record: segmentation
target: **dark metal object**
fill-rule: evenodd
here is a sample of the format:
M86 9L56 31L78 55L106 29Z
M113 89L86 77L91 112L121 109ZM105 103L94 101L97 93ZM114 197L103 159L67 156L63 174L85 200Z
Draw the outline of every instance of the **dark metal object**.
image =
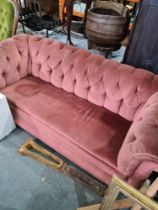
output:
M108 7L100 8L96 8L89 10L87 18L86 31L88 38L88 48L90 49L92 48L100 51L104 51L105 53L105 57L109 57L107 56L113 51L117 50L121 47L121 43L126 36L128 32L129 19L126 15L122 15L119 8L118 12L114 10L109 8L110 3L109 5L108 3Z
M63 172L65 174L71 177L75 180L79 182L93 190L99 194L103 196L104 195L107 188L107 186L94 178L90 175L80 170L73 166L67 165L67 166Z
M58 23L54 18L53 13L50 15L46 13L42 14L43 12L41 9L39 2L40 1L34 0L31 1L27 0L23 0L25 1L19 0L18 0L19 16L20 16L19 20L22 25L24 33L25 33L25 26L29 28L34 31L40 31L44 29L46 30L46 37L48 37L48 32L49 30L53 30Z
M156 0L142 0L140 4L138 6L136 14L137 15L133 30L130 37L128 47L127 47L123 61L123 63L125 63L136 67L145 69L153 72L157 74L158 74L158 55L157 57L158 51L158 29L157 25L158 17L158 1Z
M81 17L73 16L72 15L71 29L71 31L78 32L76 33L84 34L84 23Z

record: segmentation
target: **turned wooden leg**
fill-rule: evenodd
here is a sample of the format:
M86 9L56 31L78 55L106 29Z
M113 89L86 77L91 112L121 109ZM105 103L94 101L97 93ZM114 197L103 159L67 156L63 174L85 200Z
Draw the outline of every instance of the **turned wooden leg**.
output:
M67 37L67 41L70 45L74 45L73 44L71 40L71 26L73 11L73 0L65 0L66 13L67 21L67 33L68 33Z
M67 36L67 41L70 45L74 45L73 44L71 40L71 26L73 11L73 0L65 0L65 3L64 4L66 8L67 25L67 31L68 35ZM87 0L86 5L85 13L84 18L84 28L85 28L87 16L88 10L91 6L91 4L93 0Z

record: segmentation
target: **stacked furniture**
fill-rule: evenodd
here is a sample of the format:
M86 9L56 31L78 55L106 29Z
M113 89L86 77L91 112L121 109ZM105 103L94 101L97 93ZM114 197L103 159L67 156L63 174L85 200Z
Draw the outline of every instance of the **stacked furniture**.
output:
M158 169L158 147L157 143L158 129L158 76L150 72L112 61L100 56L91 54L90 52L67 45L54 40L34 36L24 35L18 35L0 43L0 92L4 94L7 98L16 124L30 133L80 167L103 182L108 184L114 173L134 186L139 186L142 181L147 178L151 171Z

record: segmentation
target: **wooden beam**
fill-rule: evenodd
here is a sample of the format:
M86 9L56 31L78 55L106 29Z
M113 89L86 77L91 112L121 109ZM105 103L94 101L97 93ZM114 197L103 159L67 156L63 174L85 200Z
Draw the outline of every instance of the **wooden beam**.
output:
M96 204L96 205L87 206L85 207L77 208L77 210L99 210L100 204Z
M131 186L130 186L126 183L117 177L115 175L112 179L112 183L114 184L117 189L118 190L128 197L132 199L135 203L137 203L141 206L146 209L158 210L158 204L152 200L146 195L143 194ZM106 209L102 208L100 209L104 210ZM106 210L108 210L107 208Z

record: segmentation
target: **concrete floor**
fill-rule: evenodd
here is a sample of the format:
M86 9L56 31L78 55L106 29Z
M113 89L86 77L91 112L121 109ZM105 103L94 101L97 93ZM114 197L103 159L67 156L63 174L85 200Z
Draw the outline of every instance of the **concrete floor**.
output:
M31 135L19 128L17 128L8 136L1 141L0 142L0 210L74 210L78 207L91 204L99 203L102 198L94 192L85 187L72 179L56 171L51 169L44 165L28 157L22 156L17 152L20 145L29 137L31 137Z
M31 135L19 128L18 128L8 136L1 141L0 142L0 210L74 210L78 207L98 203L103 199L100 196L68 177L49 168L30 158L21 156L17 151L19 146ZM73 36L72 40L75 46L87 49L87 40L79 36ZM50 38L57 39L65 43L66 41L66 35L60 33L50 32ZM112 58L113 59L121 62L125 47L122 47L121 49L113 53ZM22 33L22 29L20 24L18 28L18 33ZM38 35L42 36L46 35L44 30L43 32L37 33ZM33 34L37 34L36 33L29 30L27 30L27 33ZM94 53L100 53L95 51L91 51Z

